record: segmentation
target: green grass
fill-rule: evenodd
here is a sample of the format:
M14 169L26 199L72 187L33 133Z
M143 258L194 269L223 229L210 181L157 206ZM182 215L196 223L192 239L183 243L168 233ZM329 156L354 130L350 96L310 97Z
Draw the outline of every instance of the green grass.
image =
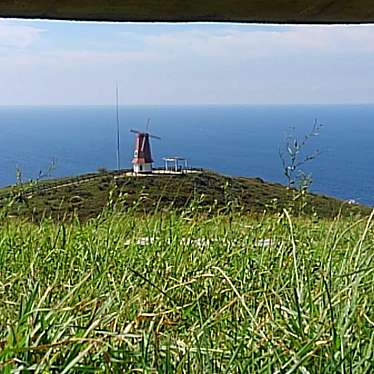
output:
M235 210L255 214L282 212L283 209L295 208L300 202L292 202L297 193L280 184L266 182L258 178L227 177L207 170L199 174L177 175L172 176L168 175L141 177L129 177L115 178L115 172L103 174L91 174L57 180L43 181L29 185L9 187L0 191L0 206L7 206L10 199L13 203L10 209L10 214L38 221L44 217L52 217L58 221L68 220L77 215L83 222L100 214L110 198L115 198L121 195L121 201L125 208L136 209L140 212L153 213L155 209L164 210L182 211L198 199L200 205L211 211L221 211L226 209L228 205ZM343 216L359 215L365 216L370 214L370 208L356 204L350 205L340 200L330 197L313 194L307 194L304 200L307 204L306 208L301 209L308 214L314 214L320 217L335 217L340 211ZM16 202L12 196L19 196Z
M141 215L134 210L122 212L108 208L98 217L83 224L78 220L61 224L45 219L35 225L25 220L4 218L0 230L0 364L2 373L20 372L57 373L109 372L184 373L333 373L338 372L371 373L374 368L374 235L371 217L363 219L344 218L326 219L292 217L286 212L253 217L245 213L199 214L196 205L191 205L181 212L169 212Z

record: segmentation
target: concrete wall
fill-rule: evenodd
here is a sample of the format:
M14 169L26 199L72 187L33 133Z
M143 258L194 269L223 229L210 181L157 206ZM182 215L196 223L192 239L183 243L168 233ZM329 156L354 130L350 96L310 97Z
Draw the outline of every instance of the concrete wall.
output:
M134 164L133 167L133 171L136 173L147 173L152 172L152 164Z
M301 23L349 23L374 22L374 0L368 0L40 0L39 0L0 0L0 17L39 18L82 20L134 21L219 21L252 22Z

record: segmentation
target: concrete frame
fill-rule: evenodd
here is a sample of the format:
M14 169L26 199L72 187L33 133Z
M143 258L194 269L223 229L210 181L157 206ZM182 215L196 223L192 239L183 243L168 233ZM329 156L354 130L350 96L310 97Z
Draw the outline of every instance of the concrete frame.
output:
M186 0L66 0L0 0L0 17L29 18L74 20L105 21L173 21L177 22L200 21L242 22L291 23L374 23L374 2L370 0Z

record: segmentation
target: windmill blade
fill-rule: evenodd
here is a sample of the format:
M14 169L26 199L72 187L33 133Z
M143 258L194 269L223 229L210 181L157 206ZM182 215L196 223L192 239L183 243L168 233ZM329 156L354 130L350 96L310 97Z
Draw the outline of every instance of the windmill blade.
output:
M138 130L130 129L130 132L138 134L141 134L142 132Z
M150 127L151 118L148 118L146 128L146 132L149 133Z
M156 139L161 140L161 137L149 134L149 137L152 138Z
M141 151L144 152L144 148L146 139L146 134L143 138L142 146L141 147Z

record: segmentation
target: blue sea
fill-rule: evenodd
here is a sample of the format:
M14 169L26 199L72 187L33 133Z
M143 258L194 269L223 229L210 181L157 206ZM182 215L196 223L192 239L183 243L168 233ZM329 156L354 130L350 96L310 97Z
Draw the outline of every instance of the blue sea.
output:
M309 145L305 149L305 154L311 153L318 148L321 155L304 165L304 171L312 174L313 182L311 187L313 191L374 206L374 146L374 105L260 106L124 106L120 106L121 152L121 168L130 167L135 137L129 132L130 128L145 130L147 119L151 118L151 132L163 139L152 141L152 149L156 165L162 166L162 156L182 156L188 158L192 166L212 169L227 175L260 177L264 180L285 183L279 151L285 144L285 139L291 128L295 128L296 135L300 137L310 132L316 118L323 126L319 135L310 139ZM56 167L53 173L54 177L74 175L95 171L99 168L115 169L116 165L116 116L114 107L97 106L65 107L0 107L0 186L16 183L16 168L22 170L24 180L37 177L40 170L45 171L52 160L56 160Z

